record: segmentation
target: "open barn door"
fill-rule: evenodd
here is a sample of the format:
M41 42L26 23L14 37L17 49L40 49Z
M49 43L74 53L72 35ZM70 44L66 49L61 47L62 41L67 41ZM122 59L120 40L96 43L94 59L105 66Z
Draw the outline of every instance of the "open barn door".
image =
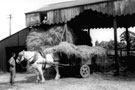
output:
M10 58L12 53L14 52L16 55L15 60L17 57L19 52L27 48L24 47L26 46L16 46L12 47L7 47L5 48L6 52L6 59L7 67L7 71L9 71L9 63L8 62ZM26 67L25 69L20 66L20 65L16 63L16 71L19 72L25 72L26 71Z

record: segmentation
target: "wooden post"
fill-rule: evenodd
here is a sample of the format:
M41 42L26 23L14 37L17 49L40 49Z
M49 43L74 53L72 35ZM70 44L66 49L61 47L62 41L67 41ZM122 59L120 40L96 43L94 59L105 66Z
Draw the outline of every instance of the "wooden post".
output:
M92 42L90 34L90 29L88 29L88 33L90 40L89 45L92 46L91 40Z
M129 53L130 50L130 47L129 36L128 28L126 26L126 37L127 47L126 45L127 51L127 57L131 56L130 55L130 51Z
M113 22L114 31L114 35L115 49L115 66L116 72L113 74L118 75L119 75L119 67L118 54L117 41L117 20L115 16L113 19Z
M67 22L64 26L63 39L62 41L67 41L67 31L68 27L67 26ZM65 39L64 40L64 38L65 38Z
M64 27L66 28L64 28L65 30L65 41L67 41L67 30L68 28L66 23Z
M9 17L9 35L10 37L12 33L11 30L11 24L12 14L10 14Z

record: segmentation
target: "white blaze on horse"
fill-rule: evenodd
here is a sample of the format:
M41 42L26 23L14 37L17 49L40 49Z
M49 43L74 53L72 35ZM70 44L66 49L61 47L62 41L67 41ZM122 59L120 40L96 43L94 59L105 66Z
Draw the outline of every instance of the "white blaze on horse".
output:
M45 54L45 58L42 56L41 55L39 52L33 51L23 51L25 50L21 51L18 55L17 62L19 63L23 61L24 59L30 62L28 63L31 63L30 66L35 69L36 77L37 75L37 80L35 81L40 82L38 81L42 82L46 81L45 80L43 73L43 65L45 65L45 68L49 68L52 64L53 65L55 66L56 74L55 78L56 80L60 78L60 76L58 68L58 62L55 62L54 57L55 56L51 53L47 54ZM41 79L40 77L41 75Z

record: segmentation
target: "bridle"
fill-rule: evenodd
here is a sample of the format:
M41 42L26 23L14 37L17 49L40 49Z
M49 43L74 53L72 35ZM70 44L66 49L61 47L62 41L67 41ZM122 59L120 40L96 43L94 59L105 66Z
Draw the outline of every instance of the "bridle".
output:
M21 55L21 59L23 57L25 60L24 55L25 52L23 50L23 54ZM34 57L36 55L31 56L29 59L26 60L28 61ZM23 60L22 59L22 61L23 61Z
M34 61L33 63L33 60L30 62L29 60L33 58L34 56L35 58L35 54L28 59L26 60L24 57L24 53L26 52L22 51L23 52L19 57L20 60L21 58L21 62L19 59L19 63L22 68L28 68L24 66L20 63L25 60L28 62L30 63L28 64L30 64L34 63L35 62L35 59ZM23 56L23 61L22 59Z

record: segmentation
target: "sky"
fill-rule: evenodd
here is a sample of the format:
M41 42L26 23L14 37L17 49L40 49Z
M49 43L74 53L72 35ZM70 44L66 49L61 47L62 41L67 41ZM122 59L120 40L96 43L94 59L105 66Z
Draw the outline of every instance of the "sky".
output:
M107 41L114 40L114 29L112 28L108 29L91 29L90 32L90 37L91 35L93 45L95 45L95 41L99 41L99 42L103 41ZM120 41L120 37L121 33L125 31L127 29L123 28L118 28L117 31L117 41L121 42ZM135 27L131 27L127 30L134 32L135 32Z
M15 34L14 33L19 31L20 30L21 30L26 27L25 22L25 13L28 12L38 9L43 6L46 5L54 3L62 2L67 1L72 1L70 0L0 0L0 40L4 39L4 38L9 36L9 17L10 13L12 15L11 24L11 34Z
M1 40L9 36L9 17L10 13L12 15L11 24L11 34L13 34L21 30L26 27L25 22L25 13L28 12L38 9L43 6L46 5L54 3L62 2L67 1L72 1L70 0L0 0L0 40ZM113 30L112 28L110 29L93 29L89 31L91 31L90 36L91 34L93 44L94 44L96 40L101 41L106 41L113 40L114 38ZM122 28L117 30L118 34L117 38L118 36L118 42L119 40L119 35L126 29ZM135 28L130 29L130 30L135 32Z

